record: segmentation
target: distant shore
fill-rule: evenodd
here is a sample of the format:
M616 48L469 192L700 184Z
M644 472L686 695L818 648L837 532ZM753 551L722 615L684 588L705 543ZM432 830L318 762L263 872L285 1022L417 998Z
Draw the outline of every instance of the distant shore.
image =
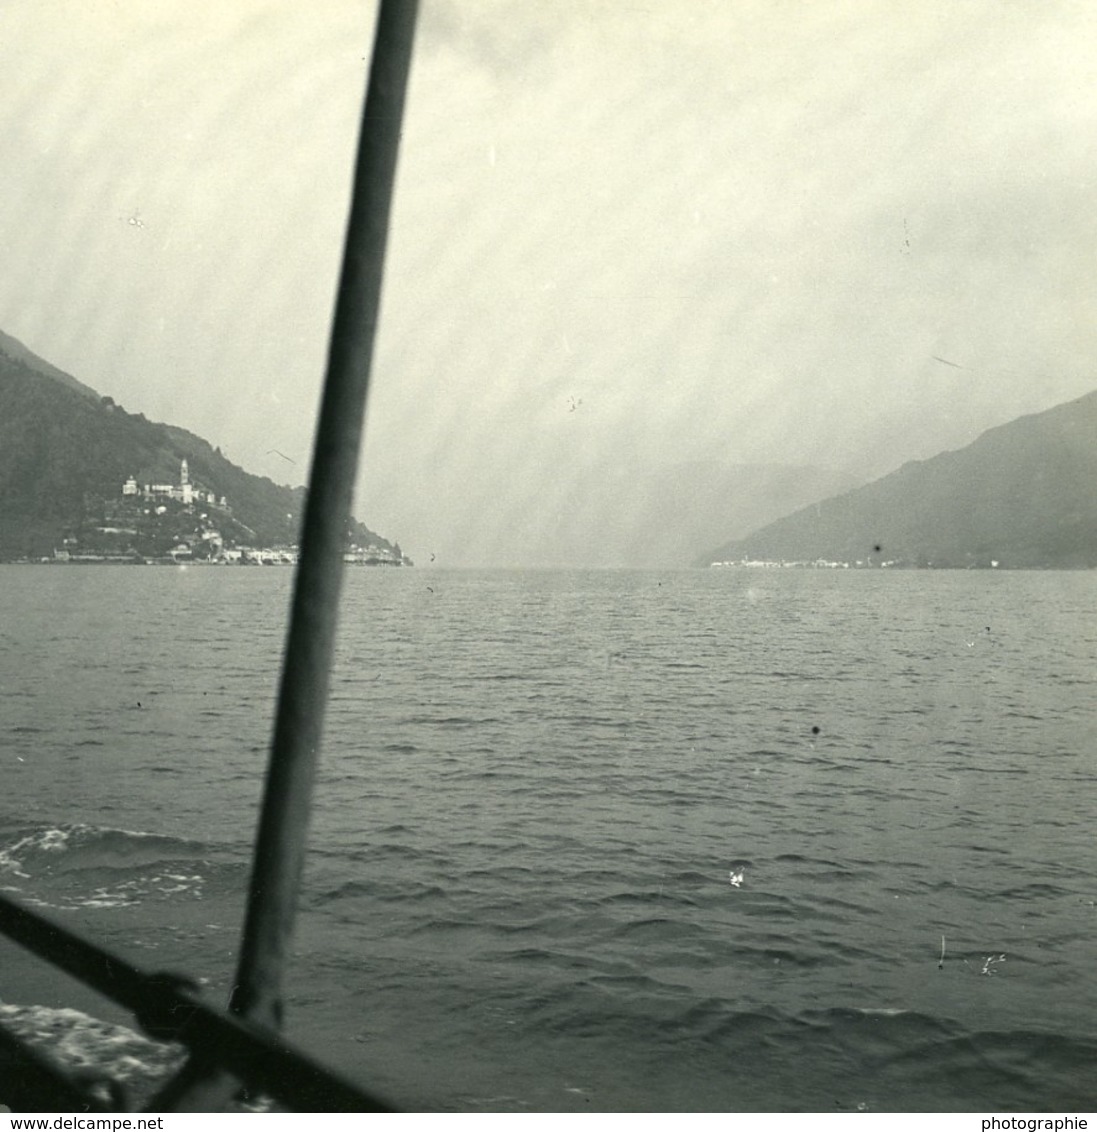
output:
M16 565L62 567L99 566L103 565L120 566L184 566L242 568L273 567L291 567L297 565L297 561L284 559L264 561L250 560L214 560L162 557L153 558L73 556L66 559L48 558L25 558L0 560L0 565ZM345 559L345 565L359 567L409 567L414 564L408 561Z

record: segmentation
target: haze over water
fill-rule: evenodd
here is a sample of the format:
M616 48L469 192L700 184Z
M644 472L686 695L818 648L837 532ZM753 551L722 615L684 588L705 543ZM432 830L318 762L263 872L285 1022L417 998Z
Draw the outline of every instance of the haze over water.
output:
M1091 828L1097 730L1093 574L733 571L669 572L359 571L350 573L291 984L289 1034L404 1107L477 1110L646 1109L1033 1110L1093 1108L1097 871ZM182 969L206 977L213 1002L227 998L291 576L276 570L3 567L0 571L0 734L6 789L0 804L0 883L152 968ZM8 1003L105 1009L4 946L0 996Z

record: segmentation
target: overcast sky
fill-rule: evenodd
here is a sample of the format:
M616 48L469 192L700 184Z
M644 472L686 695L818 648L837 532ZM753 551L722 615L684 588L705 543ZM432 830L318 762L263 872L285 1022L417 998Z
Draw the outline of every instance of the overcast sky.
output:
M403 146L358 515L418 559L452 565L529 562L533 526L594 499L599 483L685 461L814 464L870 476L968 442L988 427L1095 389L1097 7L1085 0L634 0L423 0ZM286 0L4 0L0 5L0 329L127 408L195 430L247 469L295 484L307 476L374 8L349 0L304 5Z

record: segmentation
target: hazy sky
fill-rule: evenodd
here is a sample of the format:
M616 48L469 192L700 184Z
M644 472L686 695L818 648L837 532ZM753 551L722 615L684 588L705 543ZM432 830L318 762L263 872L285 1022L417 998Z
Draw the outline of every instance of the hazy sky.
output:
M536 528L568 508L613 509L597 486L644 469L690 461L811 463L871 476L969 441L985 428L1097 388L1096 353L1097 8L1087 0L634 0L423 0L404 139L358 514L417 558L449 565L529 561ZM249 470L294 484L305 479L337 270L374 7L349 0L304 5L288 0L1 0L0 5L0 328L130 410L192 428Z

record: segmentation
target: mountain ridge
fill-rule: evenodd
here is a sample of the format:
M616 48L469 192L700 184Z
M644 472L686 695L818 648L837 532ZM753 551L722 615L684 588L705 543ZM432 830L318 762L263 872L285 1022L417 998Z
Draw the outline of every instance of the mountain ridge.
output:
M186 459L193 482L229 504L206 522L226 527L233 538L253 540L260 545L292 545L297 541L306 492L252 474L228 460L217 447L188 430L131 413L32 353L9 335L0 335L0 560L46 557L98 520L98 531L106 529L122 497L124 483L131 478L143 485L178 483L181 462ZM352 519L347 543L373 546L406 563L398 546Z
M881 479L797 511L746 536L718 546L697 564L728 561L824 562L942 567L1097 568L1097 390L1070 401L989 429L965 447L907 463Z
M100 395L93 389L34 353L17 339L0 330L0 355L5 355L14 360L21 362L29 369L51 378L93 400L100 400Z

